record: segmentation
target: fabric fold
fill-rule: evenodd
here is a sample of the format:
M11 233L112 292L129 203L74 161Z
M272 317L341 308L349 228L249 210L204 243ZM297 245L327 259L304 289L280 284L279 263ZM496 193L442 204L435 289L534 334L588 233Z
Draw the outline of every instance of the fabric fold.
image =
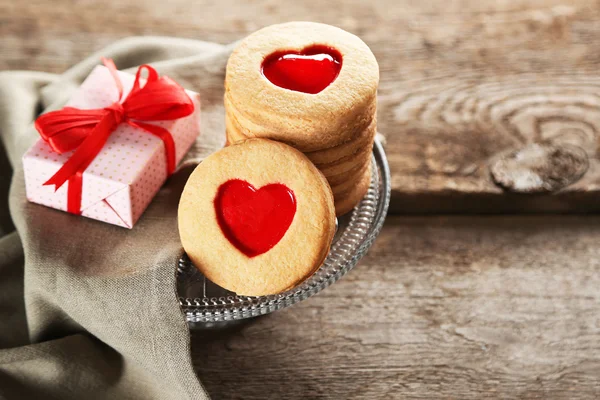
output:
M0 189L10 180L9 209L0 209L0 234L9 234L0 240L0 286L0 317L11 324L0 324L0 398L121 399L200 399L208 397L196 375L190 357L189 329L179 308L175 275L177 261L182 252L177 229L177 206L180 194L193 165L224 144L223 78L225 66L231 47L186 39L143 37L126 39L99 51L61 75L26 72L0 72L0 137L13 171L5 164L0 175ZM29 203L26 199L20 157L37 136L32 122L40 112L58 109L98 62L101 56L113 58L119 67L132 68L148 63L186 87L202 93L201 134L180 168L167 182L132 231ZM8 233L13 222L18 233Z

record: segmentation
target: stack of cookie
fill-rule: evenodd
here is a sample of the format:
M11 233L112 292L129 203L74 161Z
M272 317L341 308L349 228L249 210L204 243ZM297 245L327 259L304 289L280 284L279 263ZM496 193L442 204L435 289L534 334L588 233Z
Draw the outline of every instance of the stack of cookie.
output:
M264 28L243 40L231 55L227 67L225 86L226 129L228 142L235 143L251 138L267 138L288 144L303 152L325 176L334 194L336 214L341 215L353 209L364 196L369 187L371 174L371 152L376 130L376 95L379 77L378 65L368 46L357 37L338 28L322 24L303 22L293 22Z

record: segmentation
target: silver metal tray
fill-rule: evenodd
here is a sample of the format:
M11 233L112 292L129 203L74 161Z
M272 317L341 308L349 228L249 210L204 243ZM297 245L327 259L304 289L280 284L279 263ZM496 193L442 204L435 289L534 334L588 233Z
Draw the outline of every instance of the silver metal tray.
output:
M352 269L365 254L381 230L388 210L391 190L389 166L383 149L380 143L376 141L373 148L371 185L366 195L353 211L338 219L338 228L329 253L321 268L302 284L288 291L277 295L253 297L237 295L218 286L207 279L195 268L185 254L180 259L177 270L178 278L177 287L181 308L189 323L207 323L239 320L269 313L295 304L319 292L335 282Z

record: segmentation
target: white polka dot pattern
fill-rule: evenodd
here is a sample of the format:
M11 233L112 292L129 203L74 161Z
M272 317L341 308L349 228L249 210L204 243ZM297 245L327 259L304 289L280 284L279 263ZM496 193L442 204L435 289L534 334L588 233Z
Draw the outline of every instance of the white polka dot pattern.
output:
M132 228L167 178L165 150L162 141L150 133L123 123L114 131L101 151L83 174L81 215L128 228ZM72 152L60 155L54 152L45 141L39 139L23 156L27 197L29 201L65 211L67 207L67 183L55 192L53 186L42 186L68 160ZM105 67L97 66L70 99L66 105L83 109L105 108L117 100L118 94L113 78ZM200 129L200 99L197 93L186 91L194 101L195 109L193 115L173 121L146 122L161 126L170 131L174 139L176 151L176 162L179 163L196 139ZM123 84L125 95L131 90L135 76L119 71L119 76Z

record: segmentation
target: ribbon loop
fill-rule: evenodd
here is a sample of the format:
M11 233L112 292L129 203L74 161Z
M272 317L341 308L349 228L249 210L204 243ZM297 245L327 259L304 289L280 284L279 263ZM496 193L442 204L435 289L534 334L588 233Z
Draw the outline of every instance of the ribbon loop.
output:
M68 212L81 214L82 177L84 172L102 149L109 137L120 124L125 122L132 126L159 137L164 142L168 176L174 172L176 159L174 139L169 131L161 127L143 122L144 121L175 120L192 114L194 110L194 103L182 87L167 77L159 77L158 73L149 65L143 65L138 68L132 88L128 95L123 99L124 89L113 60L102 58L103 62L113 77L118 93L118 100L109 106L101 109L85 110L69 107L47 113L36 119L35 126L42 138L59 154L75 150L65 164L43 185L55 185L56 191L68 180ZM143 87L141 74L144 70L148 72Z

